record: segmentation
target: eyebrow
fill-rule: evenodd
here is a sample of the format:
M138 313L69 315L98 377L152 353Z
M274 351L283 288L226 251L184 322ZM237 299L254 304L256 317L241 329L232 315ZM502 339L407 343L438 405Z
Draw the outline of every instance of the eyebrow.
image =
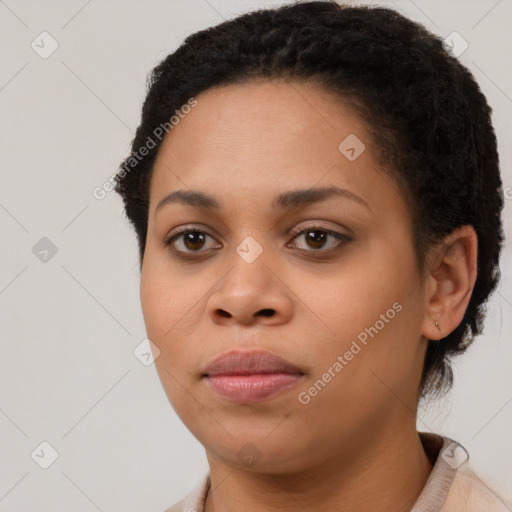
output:
M358 203L366 208L373 213L373 211L368 203L361 197L348 190L333 186L323 187L293 190L281 193L274 198L271 205L274 210L289 210L303 207L323 201L333 197L342 197ZM177 190L169 194L160 201L155 210L154 215L165 206L178 203L194 207L200 209L209 209L220 210L220 204L215 198L202 191L188 190Z

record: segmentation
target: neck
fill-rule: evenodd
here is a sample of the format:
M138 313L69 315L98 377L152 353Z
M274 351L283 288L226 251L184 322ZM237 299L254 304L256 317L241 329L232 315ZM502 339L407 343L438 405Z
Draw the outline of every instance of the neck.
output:
M361 511L388 510L410 511L424 486L432 468L414 425L402 425L402 428L396 428L386 434L370 436L361 443L349 454L338 453L320 466L312 467L298 472L283 474L258 473L253 471L241 470L228 465L207 451L210 468L211 487L205 505L205 512L227 512L243 510L247 512L264 512L305 510L309 512L331 510Z

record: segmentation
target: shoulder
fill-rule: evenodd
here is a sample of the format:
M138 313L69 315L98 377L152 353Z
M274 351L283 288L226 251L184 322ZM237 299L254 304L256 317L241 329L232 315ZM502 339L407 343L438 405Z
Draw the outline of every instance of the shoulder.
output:
M164 512L203 512L203 506L210 482L209 478L210 476L208 471L207 473L203 475L197 485L181 500L165 510Z
M467 464L459 468L453 481L441 512L453 512L461 510L475 512L510 512L512 509L512 505L503 498L479 477Z
M431 473L411 512L430 512L434 511L447 512L512 512L512 505L505 500L489 483L482 480L469 464L469 454L461 444L447 437L431 433L424 433L420 432L419 435L426 453L433 466Z

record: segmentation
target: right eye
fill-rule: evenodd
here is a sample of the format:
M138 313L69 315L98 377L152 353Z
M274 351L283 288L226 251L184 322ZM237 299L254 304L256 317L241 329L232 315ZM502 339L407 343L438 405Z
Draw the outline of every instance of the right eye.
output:
M190 257L189 254L207 252L199 250L205 245L208 238L215 240L211 236L204 231L196 228L185 228L172 234L165 239L164 245L169 248L180 257ZM218 245L210 248L218 248Z

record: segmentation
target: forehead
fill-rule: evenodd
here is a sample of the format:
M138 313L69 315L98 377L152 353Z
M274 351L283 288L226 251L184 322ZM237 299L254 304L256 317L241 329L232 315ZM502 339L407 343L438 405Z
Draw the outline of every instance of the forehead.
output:
M165 138L161 146L154 166L150 192L150 209L155 210L157 202L173 190L190 188L222 192L222 196L240 202L240 207L249 199L268 197L268 202L284 190L333 185L351 189L359 195L368 195L371 203L372 189L380 183L380 195L386 192L383 187L391 185L391 179L378 163L365 124L338 95L313 83L281 80L253 80L248 82L212 88L196 96L197 105L186 114ZM353 149L361 154L353 159L346 149Z
M334 143L333 149L337 149L336 141L340 141L351 133L358 132L361 138L368 139L362 121L354 115L340 97L311 83L276 80L255 80L238 84L214 87L202 93L196 98L197 104L189 113L185 115L164 140L161 151L171 150L176 151L183 150L182 158L189 157L195 160L209 155L241 156L242 150L246 154L260 159L292 150L298 156L318 157L312 150L319 147L319 143L328 136L323 145Z

